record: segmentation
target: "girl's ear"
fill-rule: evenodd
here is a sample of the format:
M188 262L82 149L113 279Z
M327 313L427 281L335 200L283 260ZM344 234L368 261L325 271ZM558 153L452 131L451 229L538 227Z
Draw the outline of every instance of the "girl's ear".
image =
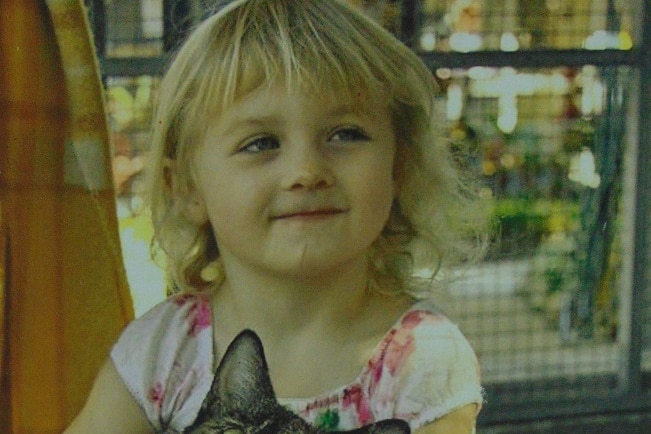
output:
M166 195L170 197L175 198L175 186L177 183L175 179L176 177L175 173L177 164L175 159L169 158L164 158L162 164L162 179L164 183L165 191Z
M187 193L184 197L179 197L178 199L183 205L183 211L186 218L192 223L197 226L201 226L208 222L208 213L203 198L200 193L196 188L193 188L191 192Z
M404 144L400 141L396 141L396 147L394 156L393 171L393 195L395 199L398 195L403 185L405 177L405 169L407 158L407 151Z
M179 208L185 218L194 225L199 226L205 224L208 220L208 215L204 200L200 192L195 187L189 188L181 188L182 181L179 180L177 171L177 162L172 159L166 159L163 168L163 177L170 196L175 203Z

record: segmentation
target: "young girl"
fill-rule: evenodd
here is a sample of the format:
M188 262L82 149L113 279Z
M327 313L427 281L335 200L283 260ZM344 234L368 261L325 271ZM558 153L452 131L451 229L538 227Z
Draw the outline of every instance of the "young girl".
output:
M100 373L86 406L67 432L136 433L183 430L195 420L223 351L242 329L255 329L264 343L272 381L281 402L309 422L325 429L352 429L373 421L396 417L407 421L415 433L472 433L482 400L478 363L472 349L457 327L436 309L428 296L436 279L414 279L415 266L436 271L473 258L481 252L485 220L471 188L462 183L449 156L434 107L436 89L430 72L419 58L386 31L339 0L237 0L202 23L182 46L162 83L154 125L152 149L152 210L158 244L168 253L175 283L182 290L127 327Z

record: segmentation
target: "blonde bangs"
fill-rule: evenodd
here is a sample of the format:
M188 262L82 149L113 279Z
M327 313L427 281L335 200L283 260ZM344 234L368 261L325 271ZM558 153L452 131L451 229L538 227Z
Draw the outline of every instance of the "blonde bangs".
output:
M390 104L397 101L409 105L423 105L423 96L429 96L434 85L431 74L411 52L378 25L360 14L341 12L349 7L337 1L305 1L304 7L296 8L287 0L251 0L232 4L228 9L209 19L187 44L199 46L192 54L194 71L186 71L185 77L194 77L196 81L187 95L185 111L186 119L195 119L206 125L207 117L217 116L240 98L261 87L283 82L289 90L300 90L318 95L326 90L345 96L368 94L380 97ZM405 77L413 77L409 86L404 85Z

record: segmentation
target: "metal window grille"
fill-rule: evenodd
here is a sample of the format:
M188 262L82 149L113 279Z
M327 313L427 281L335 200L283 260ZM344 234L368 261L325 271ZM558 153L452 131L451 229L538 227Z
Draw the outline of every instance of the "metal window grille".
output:
M497 423L651 409L651 239L651 124L645 120L651 110L651 0L582 0L570 2L555 0L365 0L353 1L393 31L424 59L441 85L440 109L447 114L451 146L473 156L462 162L481 173L486 191L496 199L495 213L502 233L485 261L465 273L451 286L445 306L475 347L482 365L487 401L478 421L484 428ZM145 131L149 100L165 63L167 51L176 45L192 23L217 4L218 0L141 0L88 0L109 95L119 99L112 116L115 135L128 135L130 157L146 151Z

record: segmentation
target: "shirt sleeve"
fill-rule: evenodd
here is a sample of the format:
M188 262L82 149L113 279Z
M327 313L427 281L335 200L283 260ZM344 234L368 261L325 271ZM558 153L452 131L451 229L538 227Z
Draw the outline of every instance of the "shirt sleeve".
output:
M479 410L483 402L483 392L480 381L480 371L478 361L472 348L457 326L441 315L421 312L418 323L409 331L409 353L396 371L395 382L395 398L394 416L408 421L413 431L440 418L454 410L469 404L477 404Z
M209 299L205 295L174 296L158 305L144 315L130 323L120 337L111 352L111 358L124 383L146 415L153 428L158 432L180 432L194 421L212 381L212 337Z

